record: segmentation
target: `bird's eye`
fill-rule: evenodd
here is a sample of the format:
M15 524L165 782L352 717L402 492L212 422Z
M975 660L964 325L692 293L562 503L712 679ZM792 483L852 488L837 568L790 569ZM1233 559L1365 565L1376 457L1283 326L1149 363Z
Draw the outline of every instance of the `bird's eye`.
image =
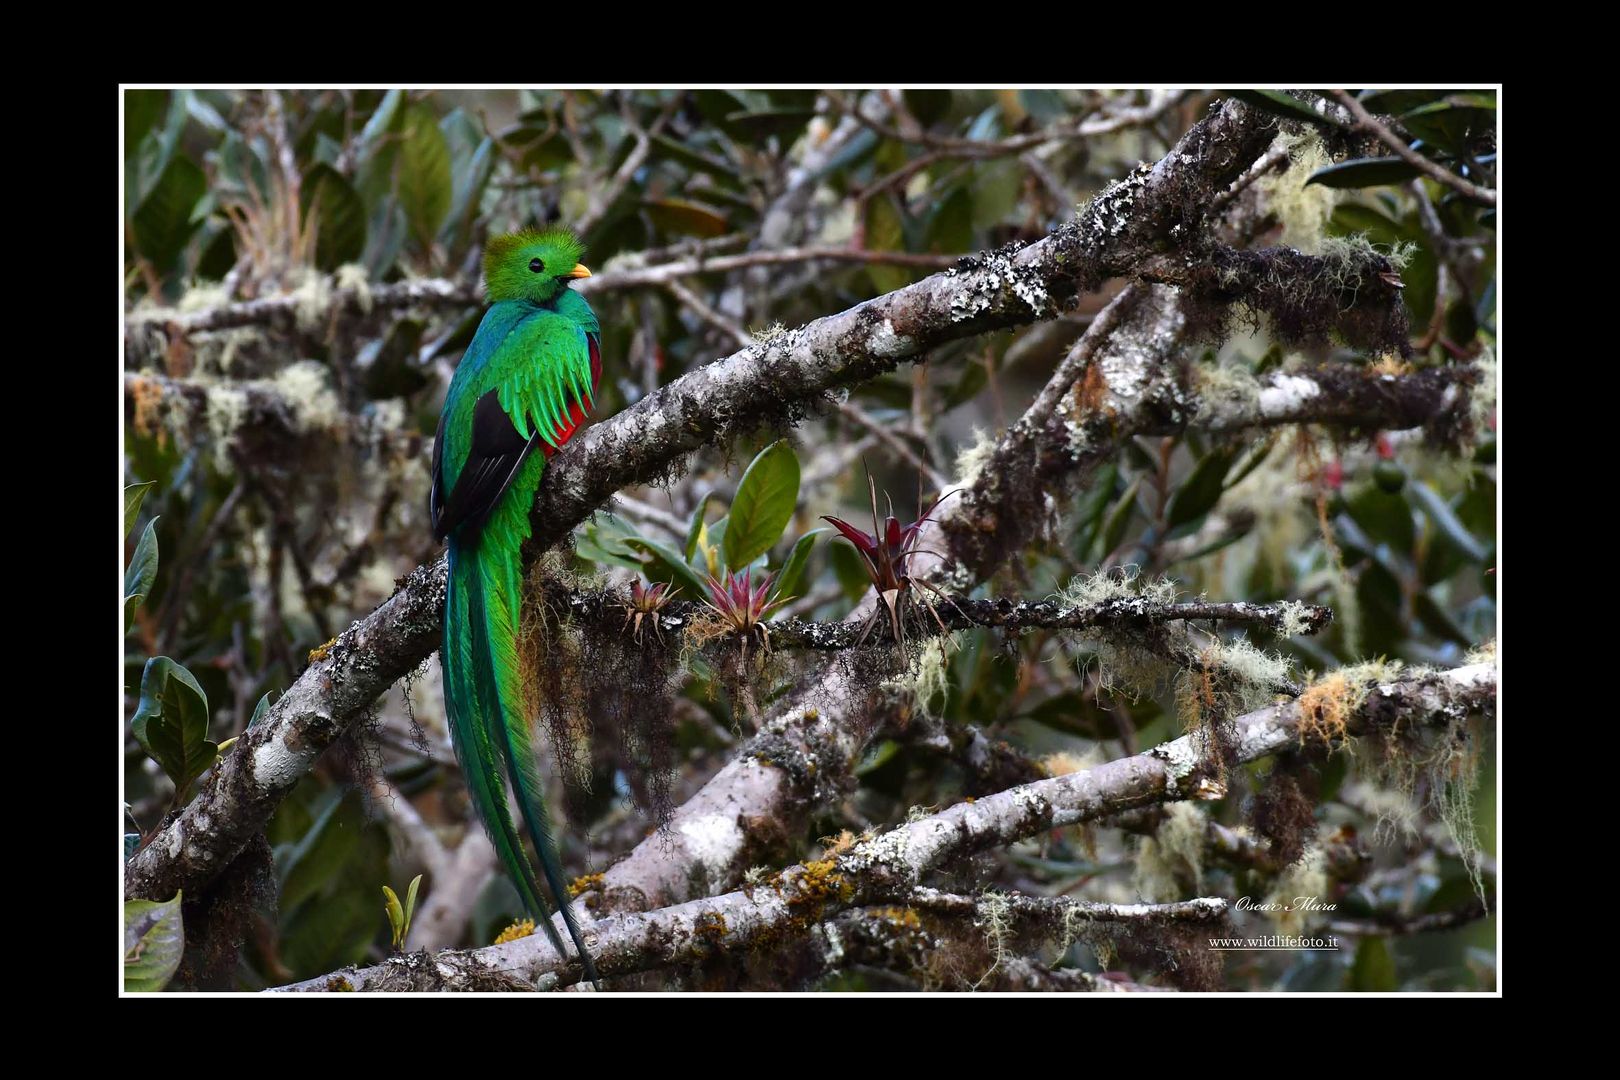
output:
M544 264L542 260L538 258L533 258L529 264L529 268L532 273L538 274L544 272Z

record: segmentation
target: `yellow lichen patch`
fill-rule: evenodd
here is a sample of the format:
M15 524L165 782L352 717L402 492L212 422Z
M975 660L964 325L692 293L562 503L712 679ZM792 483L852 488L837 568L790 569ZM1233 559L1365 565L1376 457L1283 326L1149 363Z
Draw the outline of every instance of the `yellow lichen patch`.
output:
M161 424L161 408L164 396L161 385L154 379L138 376L129 382L129 394L134 406L133 429L142 436L155 436L161 447L166 439L166 433Z
M721 944L727 932L727 923L723 914L713 911L700 913L694 921L694 933L700 938L716 946Z
M824 854L828 859L843 854L853 847L857 839L855 835L849 830L845 829L835 836L821 837L820 842L824 847Z
M897 928L916 931L921 929L921 921L916 911L910 907L888 906L874 909L872 915Z
M787 901L791 907L806 907L818 909L830 899L835 898L846 901L853 897L854 887L838 869L838 860L834 857L804 864L803 870L792 882L793 890Z
M604 873L593 873L577 877L569 886L569 897L577 897L586 891L599 890L603 889Z
M336 644L338 639L335 637L310 651L308 655L308 661L311 663L319 662L327 658L332 647Z
M522 919L513 923L499 933L492 944L499 945L518 940L532 935L535 930L535 922L530 919Z
M1393 353L1384 353L1369 367L1369 371L1372 375L1381 377L1388 376L1392 377L1412 374L1412 366L1398 357Z

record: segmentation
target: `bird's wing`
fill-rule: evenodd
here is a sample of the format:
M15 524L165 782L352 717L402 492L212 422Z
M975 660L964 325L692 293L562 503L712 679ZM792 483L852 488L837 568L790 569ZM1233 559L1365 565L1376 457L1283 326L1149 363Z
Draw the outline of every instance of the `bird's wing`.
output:
M489 517L527 457L538 445L548 457L568 441L593 405L601 368L599 338L571 319L551 312L539 312L523 320L506 335L487 362L493 388L481 395L474 406L468 452L451 485L447 484L444 465L445 427L452 410L447 407L441 417L435 448L430 508L436 538L442 539L464 524L476 532Z
M471 438L468 455L447 498L442 498L444 423L443 416L435 446L434 479L430 502L436 539L442 539L466 524L475 534L486 521L527 456L538 442L537 437L524 438L501 406L498 390L489 390L478 399L473 409Z
M574 319L554 312L540 312L521 323L502 347L524 360L509 365L497 384L503 408L524 437L538 436L548 457L568 441L594 406L594 396L600 376L599 336ZM505 359L497 353L497 364Z

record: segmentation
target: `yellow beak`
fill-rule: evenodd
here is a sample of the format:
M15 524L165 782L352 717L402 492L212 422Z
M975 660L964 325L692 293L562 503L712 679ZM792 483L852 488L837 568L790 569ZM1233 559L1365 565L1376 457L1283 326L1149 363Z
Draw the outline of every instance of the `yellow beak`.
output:
M592 277L591 271L582 264L576 264L569 273L564 276L574 279L580 279Z

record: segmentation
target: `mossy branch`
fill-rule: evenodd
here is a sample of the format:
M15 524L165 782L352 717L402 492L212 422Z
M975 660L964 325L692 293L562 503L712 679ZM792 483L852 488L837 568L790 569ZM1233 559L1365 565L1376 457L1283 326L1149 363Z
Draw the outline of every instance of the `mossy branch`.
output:
M1097 821L1114 814L1173 801L1222 797L1225 790L1210 782L1208 736L1197 731L1140 754L1024 785L911 820L885 832L856 841L843 852L788 868L767 882L745 889L641 913L603 916L587 928L587 942L604 977L693 962L722 953L740 954L801 936L830 917L858 906L914 895L928 873L962 857L1063 827ZM1368 688L1336 736L1321 732L1297 701L1274 705L1235 720L1237 761L1250 762L1320 739L1331 745L1347 734L1420 725L1450 725L1459 715L1494 712L1497 682L1496 665L1487 663L1385 682ZM583 976L576 961L558 955L542 934L466 953L423 954L289 986L284 990L323 990L339 979L354 989L388 989L398 967L430 965L443 981L439 989L465 988L464 971L534 986L544 979L553 986L577 982ZM1209 900L1197 900L1178 917L1220 914Z

